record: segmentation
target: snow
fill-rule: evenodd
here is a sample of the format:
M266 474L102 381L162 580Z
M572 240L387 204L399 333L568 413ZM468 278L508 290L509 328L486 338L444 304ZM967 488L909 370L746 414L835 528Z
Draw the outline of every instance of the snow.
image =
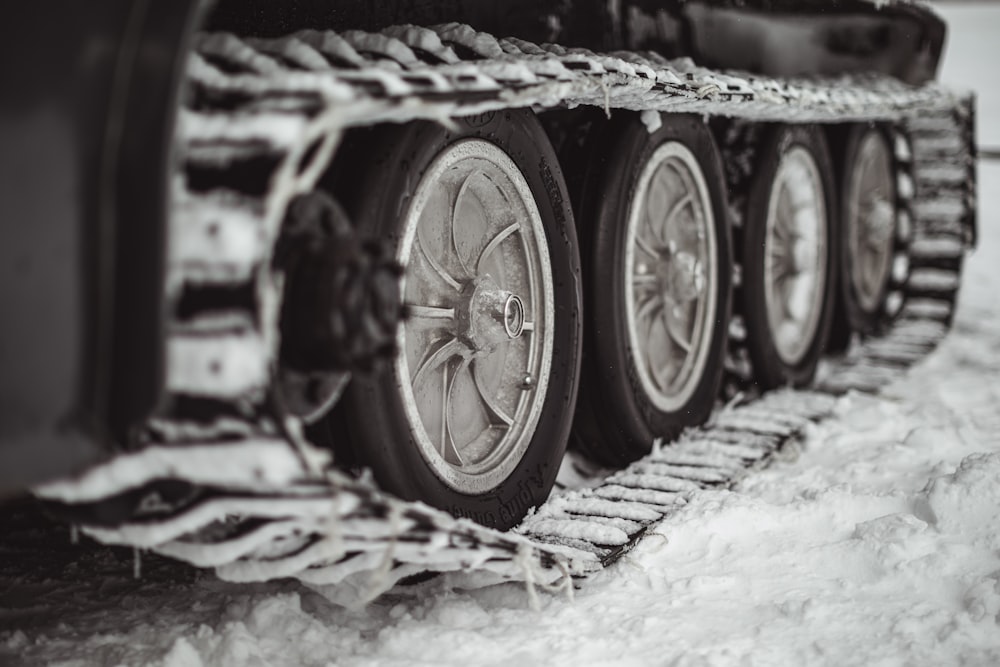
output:
M837 402L837 418L814 427L785 460L745 478L735 490L696 493L616 565L584 582L574 594L532 594L522 585L506 584L471 590L456 587L462 579L443 577L390 593L361 609L343 608L301 583L232 584L164 559L144 558L141 579L133 579L131 551L72 546L62 533L27 574L10 566L17 544L0 544L0 664L213 666L246 665L466 665L470 664L631 665L825 664L833 665L1000 664L1000 304L995 297L1000 290L1000 162L981 164L981 247L968 261L955 328L938 351L877 397L850 395ZM953 34L944 80L988 82L999 49L992 34L1000 24L1000 6L963 4L941 7ZM1000 93L990 89L982 95L980 119L1000 119ZM1000 144L999 123L981 123L982 143Z
M660 113L656 111L647 109L640 113L640 119L650 134L652 134L659 130L662 125L662 119Z

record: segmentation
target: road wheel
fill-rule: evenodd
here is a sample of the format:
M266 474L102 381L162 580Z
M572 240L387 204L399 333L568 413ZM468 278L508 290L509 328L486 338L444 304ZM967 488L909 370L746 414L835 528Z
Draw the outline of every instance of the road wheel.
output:
M775 126L763 139L758 155L758 170L752 181L748 198L742 251L743 279L743 311L746 317L747 347L752 362L755 383L765 389L786 385L803 386L813 378L828 337L833 310L837 237L832 165L822 133L815 126Z
M888 324L887 300L893 263L898 253L896 227L897 209L896 168L891 144L884 131L876 126L863 125L851 128L847 143L841 185L842 231L840 261L841 292L849 325L852 331L864 334L876 334Z
M359 225L370 234L387 240L403 269L402 292L408 317L398 330L396 359L370 375L354 378L338 413L348 427L355 462L372 469L380 486L404 498L422 501L502 530L516 524L528 509L544 501L554 481L569 433L578 380L580 345L580 306L579 263L574 224L558 163L539 123L529 111L511 111L456 120L452 130L424 121L370 131L345 151L351 176L342 181L340 196Z
M721 162L710 132L699 116L665 115L661 126L653 133L635 116L622 116L599 133L606 144L595 149L585 194L578 209L587 235L584 257L588 289L584 383L576 420L577 439L590 455L610 464L633 460L649 452L655 437L675 438L683 428L704 422L714 406L720 384L730 305L731 255Z

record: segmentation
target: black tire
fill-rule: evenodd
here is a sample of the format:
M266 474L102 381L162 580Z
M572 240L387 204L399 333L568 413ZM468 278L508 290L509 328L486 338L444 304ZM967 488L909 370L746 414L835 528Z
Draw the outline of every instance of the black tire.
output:
M809 125L777 125L769 129L762 139L757 155L757 170L751 183L747 204L741 252L742 264L742 311L746 319L747 349L753 366L753 381L763 390L784 386L804 386L812 380L829 337L837 285L836 263L839 256L839 231L832 164L823 134L817 127ZM765 266L768 214L772 188L783 158L796 148L802 148L815 165L824 206L826 225L824 262L826 269L816 271L823 283L816 288L819 299L814 331L796 344L803 349L793 358L779 354L774 332L769 322L767 289L765 285Z
M355 377L327 425L332 432L340 419L349 432L349 461L372 470L379 486L405 499L420 501L500 530L517 524L529 509L545 501L555 479L569 435L578 386L581 337L581 284L576 231L560 167L541 125L529 111L513 110L455 120L451 130L427 121L380 127L357 134L341 151L332 172L339 198L363 233L384 239L395 255L401 242L401 225L420 183L436 158L451 146L464 139L481 139L503 150L523 175L540 214L551 266L555 308L550 377L535 430L525 451L511 472L495 486L474 494L464 493L445 482L421 452L407 418L394 363L381 364L370 375Z
M843 161L840 172L840 210L841 214L840 261L840 293L847 325L851 331L864 335L876 335L885 331L892 319L886 308L886 301L892 286L892 262L897 253L905 251L896 234L896 221L898 210L896 179L898 168L893 152L892 139L884 127L866 124L852 126L848 132ZM876 290L865 296L860 293L860 289L853 277L858 269L857 258L852 250L851 239L852 218L851 213L851 202L856 196L856 170L860 168L861 150L865 141L879 141L887 156L890 171L885 199L892 208L891 227L885 230L888 261Z
M584 183L577 201L586 285L586 307L584 373L574 426L574 442L590 456L606 464L619 465L648 454L655 438L674 439L684 428L704 422L714 407L721 381L730 310L732 254L721 159L710 132L699 115L663 115L661 127L651 133L635 114L619 114L608 125L600 127L590 136L595 137ZM699 339L706 352L699 372L696 364L675 403L660 405L640 376L643 350L634 349L628 328L629 309L625 290L633 289L626 276L626 251L629 221L633 207L642 206L637 192L645 166L650 163L658 149L668 144L684 146L704 180L715 239L715 276L705 283L714 286L714 310Z

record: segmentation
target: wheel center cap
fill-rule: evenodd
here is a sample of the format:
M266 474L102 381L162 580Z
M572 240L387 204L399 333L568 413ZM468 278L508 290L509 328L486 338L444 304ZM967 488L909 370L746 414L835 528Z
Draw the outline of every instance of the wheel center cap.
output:
M509 339L516 339L522 334L524 323L524 310L523 303L519 297L511 293L505 301L504 307L503 320L505 330Z
M498 344L518 338L522 335L525 325L525 311L523 301L518 295L500 288L488 275L474 283L468 293L467 307L462 310L462 328L466 344L475 352L490 353Z
M892 204L882 197L874 196L866 203L864 219L867 223L869 242L878 246L885 243L889 239L893 232L894 212Z
M674 303L686 303L699 297L705 289L705 281L704 268L693 254L686 252L678 252L671 257L669 261L664 263L661 275L661 283L668 299Z

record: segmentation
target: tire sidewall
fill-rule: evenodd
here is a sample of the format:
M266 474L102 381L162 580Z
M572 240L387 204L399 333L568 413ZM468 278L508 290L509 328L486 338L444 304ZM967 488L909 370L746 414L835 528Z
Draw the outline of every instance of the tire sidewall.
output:
M755 382L765 389L788 385L802 386L812 381L829 337L838 282L838 266L841 236L833 167L823 133L814 125L775 125L763 137L758 156L758 170L752 180L747 205L742 253L743 301L747 332L747 347L752 363ZM767 316L764 280L764 262L768 208L772 186L782 157L795 146L802 147L810 153L817 166L823 191L827 222L826 267L827 271L822 292L823 303L815 333L802 358L795 364L786 363L777 352Z
M424 173L440 153L458 141L471 138L484 139L503 149L520 169L534 197L544 226L551 266L554 295L554 341L548 389L534 433L524 455L508 477L494 488L479 495L466 495L445 484L426 460L411 435L393 363L382 364L370 376L353 379L344 404L356 460L370 467L382 487L408 500L420 500L449 512L502 530L513 526L529 509L542 503L553 485L569 434L579 375L581 328L581 292L579 258L573 218L558 162L540 124L530 111L510 110L455 120L450 129L430 122L413 122L403 126L386 128L365 150L369 169L350 208L361 230L386 240L395 255L403 234L400 225Z

